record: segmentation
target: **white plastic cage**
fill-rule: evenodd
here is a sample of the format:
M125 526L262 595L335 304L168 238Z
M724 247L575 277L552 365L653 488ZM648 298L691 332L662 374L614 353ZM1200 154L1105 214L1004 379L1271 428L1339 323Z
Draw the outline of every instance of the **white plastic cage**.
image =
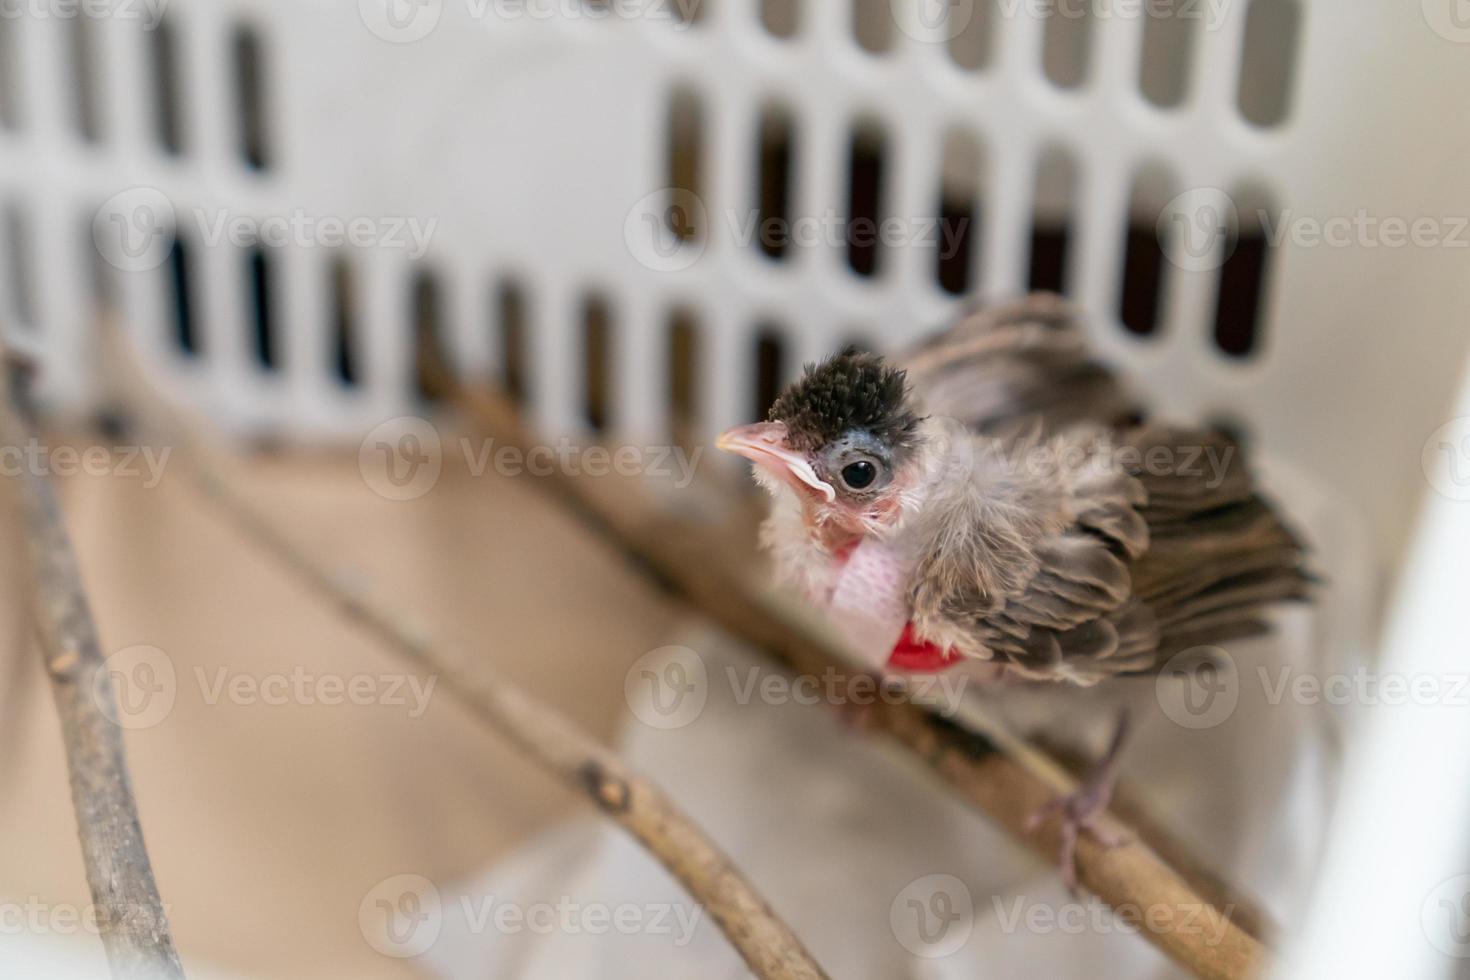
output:
M1036 285L1061 289L1089 313L1096 345L1174 416L1228 421L1337 496L1355 517L1339 530L1370 537L1379 570L1396 567L1427 481L1420 451L1448 418L1466 348L1470 190L1460 104L1470 78L1470 24L1454 0L1405 5L1288 0L608 0L102 0L5 3L0 24L0 304L18 339L39 354L50 399L80 409L94 398L91 338L97 307L114 308L166 382L234 429L347 438L418 407L413 353L428 328L463 372L510 379L548 433L605 427L626 437L662 433L682 414L703 434L748 418L782 378L849 339L893 347L943 322L968 297L1006 298ZM1441 531L1417 551L1442 564L1469 505L1434 494ZM864 218L891 240L854 246L848 234ZM759 238L767 220L793 233L786 246Z

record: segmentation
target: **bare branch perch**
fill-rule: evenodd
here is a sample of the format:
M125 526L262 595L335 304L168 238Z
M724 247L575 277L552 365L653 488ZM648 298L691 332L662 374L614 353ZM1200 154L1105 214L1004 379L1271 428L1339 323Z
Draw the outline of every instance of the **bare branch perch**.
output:
M709 556L720 552L697 527L662 512L630 494L601 493L585 482L555 471L541 482L560 502L657 585L695 607L733 635L765 651L798 674L853 673L826 639L786 614L762 592ZM1267 920L1238 895L1202 871L1200 862L1181 860L1179 871L1152 849L1136 827L1127 827L1112 814L1107 820L1113 830L1131 843L1110 850L1083 834L1075 857L1080 881L1164 953L1197 976L1217 980L1236 980L1258 974L1266 960L1260 937L1246 930ZM958 793L1051 862L1057 853L1059 826L1052 820L1030 835L1024 830L1027 817L1060 792L1075 788L1075 780L1057 759L997 728L980 736L912 704L878 704L876 727L913 752ZM456 407L488 435L527 451L537 442L504 398L443 379ZM1171 841L1166 852L1178 857L1183 851Z
M756 975L764 980L825 980L826 974L728 857L655 784L625 767L621 761L553 708L530 697L490 667L485 659L477 660L473 670L465 670L421 638L421 634L374 605L284 535L205 464L197 448L187 453L190 471L207 497L217 504L252 541L266 549L339 610L424 671L438 675L443 688L526 755L573 787L637 840L702 904Z
M32 572L37 622L47 669L64 736L72 795L90 893L97 908L99 929L113 976L130 980L184 977L147 854L125 758L120 728L103 713L110 707L116 718L115 696L103 663L98 637L53 487L40 474L24 469L14 481L20 500ZM0 445L23 446L36 436L29 409L29 366L8 353L3 363L3 396L0 400Z

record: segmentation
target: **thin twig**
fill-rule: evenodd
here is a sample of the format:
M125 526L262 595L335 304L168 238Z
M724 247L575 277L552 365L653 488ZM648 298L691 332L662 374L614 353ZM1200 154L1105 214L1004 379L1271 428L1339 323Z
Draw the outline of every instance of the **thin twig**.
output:
M720 552L701 529L616 486L600 493L592 483L555 471L539 479L545 490L660 588L690 604L733 635L762 650L801 676L852 676L852 670L826 637L791 615L769 595L709 556ZM1266 963L1261 938L1246 929L1267 920L1216 879L1193 871L1202 864L1192 861L1177 871L1132 827L1110 814L1105 827L1128 844L1109 849L1084 833L1078 843L1076 858L1079 881L1168 956L1199 977L1230 980L1256 975ZM1026 819L1061 792L1075 788L1075 780L1058 760L993 723L978 734L913 704L885 702L875 705L874 728L892 737L930 767L956 792L1051 862L1058 854L1060 824L1054 819L1028 834ZM505 444L528 450L538 443L507 400L489 391L444 382L453 404L478 428ZM1209 899L1228 895L1230 904L1218 907Z
M147 853L131 785L119 726L108 717L117 718L116 699L54 489L42 474L24 466L13 481L20 500L33 580L37 627L64 738L72 797L90 893L97 912L98 926L113 976L130 980L184 977ZM0 444L21 448L37 437L29 402L30 366L8 353L3 356L4 393L0 400Z
M376 605L293 542L204 463L200 450L185 452L189 468L201 489L249 538L285 564L326 601L423 670L440 677L440 685L514 746L577 790L631 834L682 883L691 896L705 907L756 975L767 980L815 980L826 976L789 927L781 921L727 856L653 782L637 774L553 708L530 697L480 659L472 670L463 670L415 630Z
M755 975L763 980L826 980L826 974L790 928L779 918L735 864L655 783L625 766L620 759L556 710L525 693L491 666L488 658L477 658L472 670L463 669L446 652L432 645L422 632L373 603L319 559L305 551L221 477L184 418L160 396L142 372L116 324L102 324L111 397L121 399L130 421L162 444L175 445L199 488L252 542L271 554L337 610L425 672L439 677L440 687L541 767L562 780L630 834L681 883L691 897L705 908Z

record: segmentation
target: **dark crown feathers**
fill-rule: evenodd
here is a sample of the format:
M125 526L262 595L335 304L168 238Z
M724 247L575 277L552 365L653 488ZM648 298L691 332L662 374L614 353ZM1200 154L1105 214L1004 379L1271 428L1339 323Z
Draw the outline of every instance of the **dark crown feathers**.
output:
M919 417L909 408L905 371L888 366L880 356L851 346L820 364L807 364L802 378L790 385L773 404L768 418L786 423L790 445L799 450L812 451L853 430L866 430L901 455L912 449L918 440Z

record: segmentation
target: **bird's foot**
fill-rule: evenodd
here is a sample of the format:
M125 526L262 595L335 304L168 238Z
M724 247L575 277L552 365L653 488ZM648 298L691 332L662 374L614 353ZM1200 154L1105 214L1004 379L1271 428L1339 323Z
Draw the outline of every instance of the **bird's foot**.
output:
M1069 891L1076 895L1077 887L1076 851L1080 834L1085 831L1105 848L1110 849L1129 843L1127 837L1102 823L1111 800L1118 773L1118 765L1128 729L1128 718L1126 711L1121 716L1107 752L1073 793L1054 799L1030 815L1025 824L1027 833L1034 833L1050 819L1056 816L1060 821L1060 843L1058 861L1062 879Z

